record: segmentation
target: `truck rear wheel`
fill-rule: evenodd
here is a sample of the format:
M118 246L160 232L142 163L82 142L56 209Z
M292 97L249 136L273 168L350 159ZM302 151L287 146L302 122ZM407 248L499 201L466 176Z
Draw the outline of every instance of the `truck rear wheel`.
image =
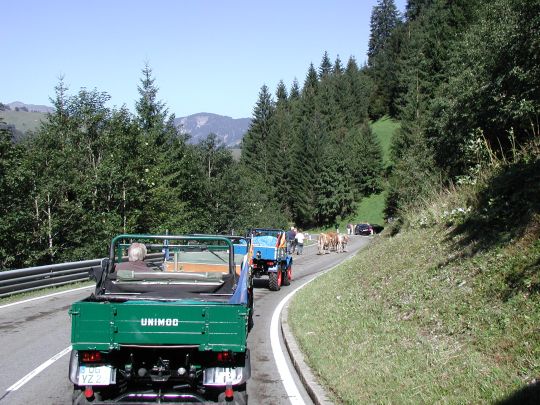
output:
M283 271L279 270L278 271L269 273L269 289L272 291L276 291L280 290L282 279L282 272Z

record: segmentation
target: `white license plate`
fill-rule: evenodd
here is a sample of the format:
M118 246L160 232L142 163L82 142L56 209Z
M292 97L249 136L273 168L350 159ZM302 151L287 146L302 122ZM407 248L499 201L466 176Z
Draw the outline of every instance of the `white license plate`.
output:
M109 385L115 383L115 373L113 368L109 366L80 366L78 376L78 385L82 386L95 385Z

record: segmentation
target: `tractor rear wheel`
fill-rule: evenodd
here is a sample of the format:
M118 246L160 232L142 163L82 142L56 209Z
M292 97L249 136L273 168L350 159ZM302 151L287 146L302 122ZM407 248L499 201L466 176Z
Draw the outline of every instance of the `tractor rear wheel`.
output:
M282 274L283 280L283 286L289 286L291 282L292 278L292 265L289 265L283 272L283 276Z
M281 270L277 270L279 271L269 273L269 289L272 291L276 291L280 290L282 278L282 274Z

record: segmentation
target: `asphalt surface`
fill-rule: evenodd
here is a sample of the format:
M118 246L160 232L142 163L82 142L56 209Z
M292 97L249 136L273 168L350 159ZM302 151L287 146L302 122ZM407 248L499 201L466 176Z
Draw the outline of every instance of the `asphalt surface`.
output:
M6 307L0 306L0 404L71 404L72 386L67 376L68 370L69 352L65 350L70 346L70 322L68 310L72 302L88 296L93 288L89 288ZM306 247L302 256L294 256L292 284L276 292L269 291L267 279L255 280L255 324L248 338L248 346L251 351L252 377L247 386L250 404L268 404L313 403L296 372L291 370L292 377L302 398L289 398L283 386L283 382L276 366L270 343L270 322L276 306L292 291L325 270L330 269L352 255L360 248L368 244L369 238L353 236L346 253L332 253L318 256L314 246ZM290 369L294 370L282 340L280 345ZM56 355L60 358L51 360ZM279 339L283 339L280 332Z

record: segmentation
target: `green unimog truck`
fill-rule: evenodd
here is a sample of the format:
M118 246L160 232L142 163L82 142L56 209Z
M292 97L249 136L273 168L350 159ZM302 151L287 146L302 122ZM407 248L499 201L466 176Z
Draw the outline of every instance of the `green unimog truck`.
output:
M71 335L72 347L68 377L74 385L73 404L106 403L197 403L203 402L247 403L246 383L250 376L250 355L245 343L251 325L253 305L252 283L249 262L246 256L248 241L221 236L117 235L111 242L109 258L104 259L100 270L95 272L96 291L86 299L74 303L70 310L72 329ZM143 261L125 261L130 246L141 245L148 251Z

